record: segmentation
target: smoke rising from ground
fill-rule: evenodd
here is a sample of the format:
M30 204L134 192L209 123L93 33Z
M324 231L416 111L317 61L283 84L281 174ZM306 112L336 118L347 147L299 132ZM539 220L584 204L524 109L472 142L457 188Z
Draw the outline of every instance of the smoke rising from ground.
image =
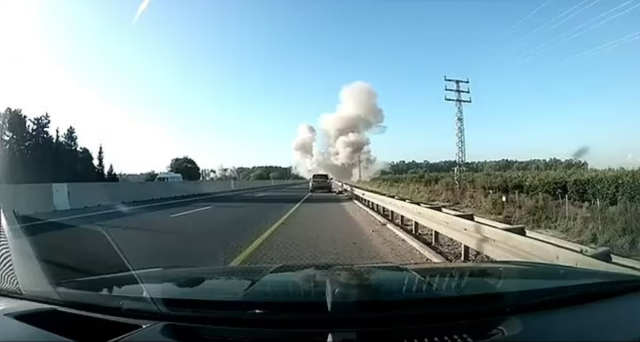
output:
M583 158L585 156L589 153L589 147L587 146L582 146L572 154L572 158L579 159Z
M370 84L359 81L344 86L340 92L339 99L335 112L322 114L319 121L319 129L321 141L317 145L317 132L311 125L304 124L299 127L297 136L293 143L293 149L297 172L304 176L308 176L315 172L325 172L337 179L349 180L358 179L359 163L361 167L363 180L370 177L381 168L371 152L369 134L383 133L385 128L382 124L384 120L384 114L377 102L377 94Z
M310 159L313 158L313 148L316 138L316 133L315 129L311 126L306 124L301 124L298 129L297 137L293 144L294 156L296 160Z

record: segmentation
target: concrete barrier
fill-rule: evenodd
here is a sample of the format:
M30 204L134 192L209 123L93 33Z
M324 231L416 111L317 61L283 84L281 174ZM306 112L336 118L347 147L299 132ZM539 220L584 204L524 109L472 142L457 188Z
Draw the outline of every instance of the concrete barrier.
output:
M140 201L187 196L237 190L292 184L300 184L305 181L289 181L285 180L273 181L213 181L191 182L131 182L109 183L75 183L0 185L0 207L5 211L14 210L21 214L30 214L82 208Z
M25 184L23 185L0 185L0 208L6 211L16 210L17 212L32 213L34 209L40 212L49 212L55 210L52 194L52 184Z

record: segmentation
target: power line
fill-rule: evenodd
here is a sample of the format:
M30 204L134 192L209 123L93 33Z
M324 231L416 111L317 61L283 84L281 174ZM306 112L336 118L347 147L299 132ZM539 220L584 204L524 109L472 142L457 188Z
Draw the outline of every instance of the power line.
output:
M568 36L572 33L577 31L595 21L637 0L627 0L627 1L609 10L604 12L597 16L588 20L582 24L573 28L566 32L561 34L534 48L520 55L521 58L528 57L548 47L564 42L569 39L562 39ZM596 23L597 26L603 21Z
M591 56L595 56L605 52L628 44L635 41L640 40L640 35L638 35L630 39L619 43L614 46L611 46L605 49L599 50L601 51L596 51L595 53L591 54Z
M361 158L361 154L359 154L358 157L358 182L361 182L362 178L362 173Z
M469 80L451 79L444 77L445 83L445 92L453 92L457 96L454 98L448 98L445 93L445 101L455 102L457 110L455 122L456 128L456 165L454 173L456 188L460 190L461 184L461 174L463 170L464 164L466 161L466 152L464 126L463 103L471 103L472 101L470 95ZM447 82L455 84L455 88L449 88ZM466 84L467 88L465 89L461 88L461 84ZM465 93L467 95L468 99L463 98Z
M632 42L640 39L640 31L618 39L594 49L588 51L581 55L595 56L605 52L622 46L628 44Z
M566 41L567 41L582 35L583 34L612 20L618 17L627 13L636 8L640 7L640 3L637 4L615 15L588 28L587 29L577 33L570 37L565 40Z
M548 0L542 4L531 12L525 16L505 31L507 31L507 32L513 29L518 26L525 21L542 9L553 0Z
M576 8L589 1L591 0L583 0L583 1L572 7L559 15L548 21L531 32L523 37L523 39L531 36L534 35L542 30L547 26L550 24L566 15L572 11Z
M599 50L604 50L602 49L609 50L606 48L619 46L619 43L626 43L627 39L633 41L633 38L637 36L640 37L640 30L639 32L633 33L613 40L594 48L588 49L583 51L568 58L568 60L575 59L587 55L591 55L600 54Z
M568 16L554 25L548 28L546 31L549 31L560 25L578 14L589 8L599 2L601 0L596 0L591 3Z

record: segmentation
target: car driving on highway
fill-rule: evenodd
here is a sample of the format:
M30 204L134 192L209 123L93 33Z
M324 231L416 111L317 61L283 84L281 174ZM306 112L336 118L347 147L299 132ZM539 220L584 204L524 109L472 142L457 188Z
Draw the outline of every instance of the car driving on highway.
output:
M332 183L330 178L328 174L319 173L317 174L313 174L309 182L309 191L312 192L321 191L332 192Z
M398 1L254 0L176 1L0 0L0 111L0 341L163 341L167 342L406 341L466 342L485 341L640 341L640 96L633 96L640 67L640 0L447 0Z

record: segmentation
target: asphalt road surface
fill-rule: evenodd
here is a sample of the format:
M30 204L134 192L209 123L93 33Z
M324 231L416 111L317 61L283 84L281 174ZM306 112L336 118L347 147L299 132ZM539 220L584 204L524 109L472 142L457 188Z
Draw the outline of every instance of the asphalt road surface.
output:
M23 229L46 273L54 282L110 273L127 271L131 267L138 270L159 267L185 267L269 264L354 264L423 262L425 258L353 203L347 196L330 193L309 193L306 186L256 190L238 193L220 194L197 198L138 203L107 208L96 208L20 217Z

